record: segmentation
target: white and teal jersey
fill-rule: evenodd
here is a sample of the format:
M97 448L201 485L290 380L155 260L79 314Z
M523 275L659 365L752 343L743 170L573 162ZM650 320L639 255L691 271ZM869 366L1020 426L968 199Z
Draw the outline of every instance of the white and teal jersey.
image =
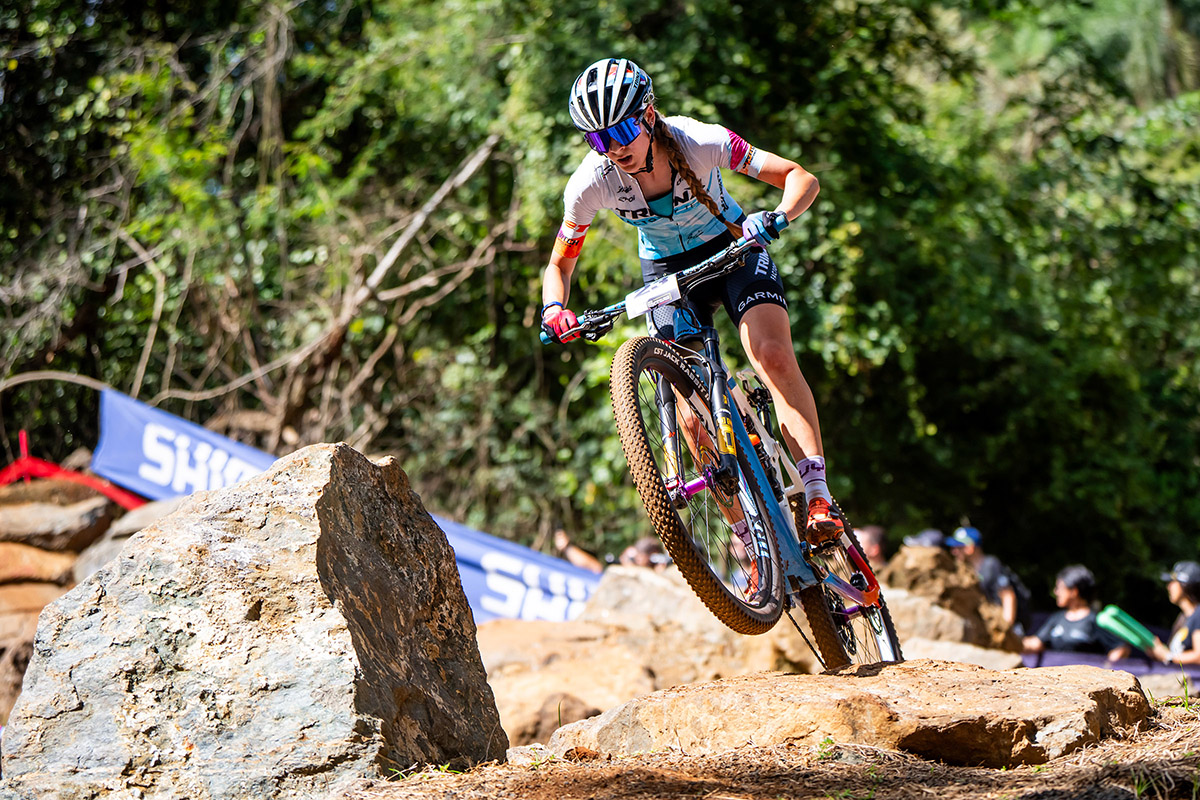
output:
M601 209L609 209L638 230L640 259L652 260L681 254L726 233L728 228L695 197L684 179L677 174L674 178L671 215L661 216L652 211L637 182L602 155L590 152L569 180L564 196L564 230L582 234ZM721 174L723 168L756 176L765 156L735 133L720 125L703 123L687 117L678 116L665 119L691 168L703 184L725 220L736 224L743 216L742 210L726 191Z

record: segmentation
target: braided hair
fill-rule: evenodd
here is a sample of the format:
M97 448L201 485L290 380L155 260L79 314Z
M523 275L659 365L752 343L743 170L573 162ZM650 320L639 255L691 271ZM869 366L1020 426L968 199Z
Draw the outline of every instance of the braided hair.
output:
M741 228L723 217L714 200L701 183L698 177L688 163L679 144L675 139L671 127L666 124L663 115L656 112L653 134L661 137L662 144L670 164L677 173L682 176L694 195L714 217L723 222L735 239L743 234Z

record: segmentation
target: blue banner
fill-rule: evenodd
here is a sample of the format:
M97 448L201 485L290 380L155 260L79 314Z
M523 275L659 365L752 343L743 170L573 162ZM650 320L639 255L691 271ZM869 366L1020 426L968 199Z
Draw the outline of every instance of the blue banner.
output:
M430 515L445 533L455 553L463 587L477 623L497 618L563 621L578 615L598 584L599 575L509 541L488 535L436 515Z
M234 441L168 413L151 407L118 392L107 390L101 393L99 441L92 460L92 470L113 482L150 499L158 500L231 485L268 468L276 460L270 454Z
M163 499L228 486L267 469L276 459L270 454L237 442L114 391L102 391L100 413L100 438L91 462L94 473L150 499ZM576 617L598 584L599 576L564 561L431 514L454 549L463 587L477 623L497 618L562 621Z

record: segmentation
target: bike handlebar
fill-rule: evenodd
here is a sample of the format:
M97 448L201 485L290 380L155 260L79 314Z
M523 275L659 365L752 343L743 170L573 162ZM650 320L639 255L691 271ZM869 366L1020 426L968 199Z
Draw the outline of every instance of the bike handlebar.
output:
M677 273L681 292L685 295L697 284L731 271L742 263L747 252L753 249L762 249L753 239L739 238L717 254L695 265ZM585 311L577 317L578 325L562 335L577 333L587 341L596 341L611 330L615 320L625 312L625 300L605 308ZM781 212L774 212L774 218L767 226L777 239L780 232L790 225L786 215ZM544 346L561 340L556 337L543 330L538 337Z

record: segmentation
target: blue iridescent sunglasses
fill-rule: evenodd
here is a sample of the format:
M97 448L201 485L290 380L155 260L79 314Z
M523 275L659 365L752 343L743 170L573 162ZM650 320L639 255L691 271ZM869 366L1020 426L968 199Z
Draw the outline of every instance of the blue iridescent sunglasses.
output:
M630 117L623 120L614 125L596 132L585 132L584 137L590 147L600 154L605 154L612 145L614 139L620 146L626 146L633 142L642 132L641 121L641 115L637 117Z

